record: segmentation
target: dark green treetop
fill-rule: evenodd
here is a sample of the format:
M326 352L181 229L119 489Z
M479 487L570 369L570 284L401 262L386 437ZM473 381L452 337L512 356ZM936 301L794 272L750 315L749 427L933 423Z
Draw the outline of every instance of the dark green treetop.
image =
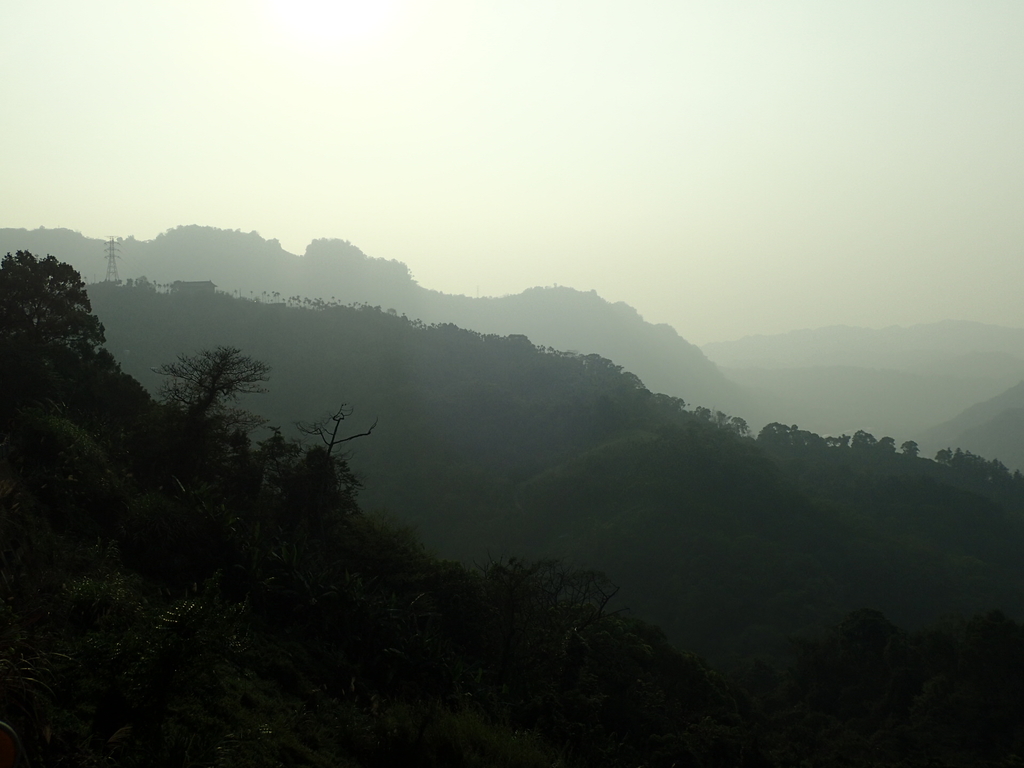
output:
M0 338L12 341L25 341L38 344L57 344L69 347L79 352L92 351L104 342L104 328L93 312L81 276L74 268L50 255L40 258L26 251L19 251L14 255L6 254L0 263Z

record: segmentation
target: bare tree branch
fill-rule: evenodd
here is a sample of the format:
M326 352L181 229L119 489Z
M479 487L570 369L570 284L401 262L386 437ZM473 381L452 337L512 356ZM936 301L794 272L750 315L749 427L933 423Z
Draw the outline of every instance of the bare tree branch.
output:
M335 412L313 422L299 422L296 426L303 434L319 437L327 448L327 455L331 456L335 447L343 443L362 437L369 436L378 424L379 419L375 419L372 425L364 432L339 438L338 433L342 422L353 413L353 409L344 403Z

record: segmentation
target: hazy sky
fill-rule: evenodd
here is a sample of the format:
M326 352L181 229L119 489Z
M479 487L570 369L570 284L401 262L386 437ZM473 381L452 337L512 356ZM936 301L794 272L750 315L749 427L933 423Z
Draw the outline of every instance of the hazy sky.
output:
M569 285L633 304L650 321L670 323L694 343L840 323L878 327L954 318L1024 326L1024 1L798 1L404 0L386 2L231 0L1 0L0 5L0 227L70 227L91 236L132 235L146 240L173 226L190 223L257 232L300 254L314 237L344 237L371 255L405 261L423 286L456 293L499 295L538 285Z

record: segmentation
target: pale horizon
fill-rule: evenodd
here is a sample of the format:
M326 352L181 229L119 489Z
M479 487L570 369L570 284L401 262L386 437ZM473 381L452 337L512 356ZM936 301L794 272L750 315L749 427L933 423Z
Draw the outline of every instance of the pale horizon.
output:
M257 232L299 255L313 238L345 238L372 257L403 261L423 287L472 296L513 294L537 285L566 285L626 303L698 344L833 325L879 328L952 319L1024 327L1024 216L1024 6L1011 2L909 2L826 6L810 2L693 4L473 3L457 0L373 4L220 0L157 6L102 0L89 4L54 0L7 4L0 12L8 37L0 53L8 118L0 127L3 147L0 227L66 227L94 238L113 234L147 240L172 227L190 224Z

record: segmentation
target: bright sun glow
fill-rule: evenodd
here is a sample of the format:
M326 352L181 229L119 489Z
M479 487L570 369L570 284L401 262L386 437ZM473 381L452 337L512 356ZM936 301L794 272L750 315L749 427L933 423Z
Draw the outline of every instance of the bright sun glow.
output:
M273 19L280 31L309 44L349 44L368 41L380 32L394 12L395 0L268 0Z

